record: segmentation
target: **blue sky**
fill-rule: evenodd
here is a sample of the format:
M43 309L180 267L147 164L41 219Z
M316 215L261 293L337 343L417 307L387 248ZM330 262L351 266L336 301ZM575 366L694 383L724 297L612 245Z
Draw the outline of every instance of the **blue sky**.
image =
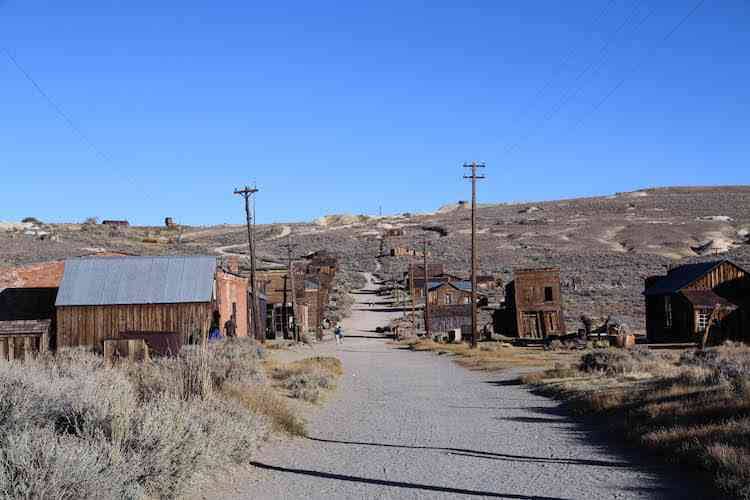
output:
M32 216L52 221L77 221L89 216L128 219L141 224L159 223L167 214L184 223L207 224L242 221L241 201L231 194L233 187L257 181L259 222L308 220L326 213L393 213L428 210L469 196L469 184L461 179L463 161L485 160L487 179L480 184L480 201L536 200L600 194L664 185L750 184L750 67L747 62L750 33L750 4L744 0L704 1L668 40L664 38L697 3L693 0L668 1L608 0L586 1L444 1L310 2L80 1L0 0L0 43L76 125L67 124L4 53L0 52L0 221Z

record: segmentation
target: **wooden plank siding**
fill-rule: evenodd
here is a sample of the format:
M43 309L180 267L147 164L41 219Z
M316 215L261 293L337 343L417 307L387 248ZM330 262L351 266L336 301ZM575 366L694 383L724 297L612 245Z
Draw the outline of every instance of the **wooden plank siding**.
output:
M725 286L728 284L735 284L739 287L743 285L748 276L742 269L734 265L730 262L725 261L710 271L693 282L682 288L686 290L697 289L715 289L721 286Z
M178 304L149 304L94 306L62 306L57 308L57 335L59 347L87 346L101 348L105 339L119 339L122 331L147 331L151 332L164 331L181 333L183 343L188 343L191 334L196 331L207 333L210 324L213 307L212 303L180 303Z

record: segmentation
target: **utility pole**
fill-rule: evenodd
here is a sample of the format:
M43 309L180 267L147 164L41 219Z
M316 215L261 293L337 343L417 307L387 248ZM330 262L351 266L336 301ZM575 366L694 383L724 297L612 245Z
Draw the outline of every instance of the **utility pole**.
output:
M472 332L471 347L476 348L478 344L477 311L476 288L477 288L476 279L477 258L476 239L476 180L486 178L482 175L477 175L477 168L485 168L485 164L474 161L470 164L464 164L463 167L471 169L471 175L464 175L464 179L471 179L472 185L471 237L471 328Z
M296 295L296 291L294 278L293 259L293 251L300 245L291 243L291 236L289 236L286 244L280 246L287 249L288 265L288 273L290 280L293 323L293 337L295 341L299 342L299 332L297 331L298 323L297 318Z
M410 256L409 285L410 289L409 292L411 299L411 313L412 333L412 337L416 339L416 315L415 308L416 310L415 301L415 292L414 275L415 271L413 261L413 256Z
M424 276L423 293L425 297L424 319L425 323L425 336L430 340L429 317L430 310L429 299L429 281L428 267L427 254L428 242L426 236L423 241L423 258Z
M251 271L250 277L252 298L251 305L253 336L258 342L265 343L265 337L259 323L259 305L256 282L255 240L254 221L255 211L253 203L253 211L252 216L250 210L250 201L254 194L258 192L258 188L251 188L246 186L242 189L235 189L233 194L240 195L244 198L248 241L249 251L250 255Z
M283 287L282 310L282 330L285 340L288 336L289 332L288 307L287 309L288 297L288 287L287 285L289 277L288 275L283 277Z

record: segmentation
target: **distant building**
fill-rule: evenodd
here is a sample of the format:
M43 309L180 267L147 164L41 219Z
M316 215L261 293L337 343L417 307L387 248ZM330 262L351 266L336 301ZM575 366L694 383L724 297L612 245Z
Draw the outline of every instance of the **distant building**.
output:
M514 270L514 278L506 287L506 307L495 312L494 327L496 332L509 336L516 336L520 338L544 338L563 335L566 333L564 319L559 268L552 267L548 268Z
M471 282L466 280L459 281L431 282L428 290L429 298L430 305L448 305L471 304ZM486 303L486 294L483 290L477 289L477 302L480 307Z
M129 222L126 220L102 220L102 225L121 227L129 227Z
M711 333L713 342L717 342L725 339L748 340L750 324L750 274L729 260L707 262L681 265L669 270L666 275L648 277L645 282L646 323L647 339L652 342L687 342L697 341L707 329L709 320L714 309L718 308L718 321Z

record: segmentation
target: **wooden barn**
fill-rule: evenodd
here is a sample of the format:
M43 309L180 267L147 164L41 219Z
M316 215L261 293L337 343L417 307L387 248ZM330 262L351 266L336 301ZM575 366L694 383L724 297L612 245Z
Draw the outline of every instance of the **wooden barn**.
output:
M546 268L514 270L514 279L506 287L506 305L505 309L498 311L495 316L495 331L508 336L516 336L520 338L543 338L566 335L559 268L551 267Z
M56 308L57 342L60 347L77 346L102 347L104 339L120 339L125 332L172 332L180 334L183 344L198 338L209 330L212 320L216 321L216 258L207 256L171 257L112 257L71 259L67 261L55 304Z
M666 275L648 277L645 283L646 323L647 338L651 342L691 342L700 340L709 324L712 314L716 308L716 321L712 326L710 342L717 342L728 339L747 340L750 335L750 301L750 274L732 262L726 260L680 265L669 270Z

